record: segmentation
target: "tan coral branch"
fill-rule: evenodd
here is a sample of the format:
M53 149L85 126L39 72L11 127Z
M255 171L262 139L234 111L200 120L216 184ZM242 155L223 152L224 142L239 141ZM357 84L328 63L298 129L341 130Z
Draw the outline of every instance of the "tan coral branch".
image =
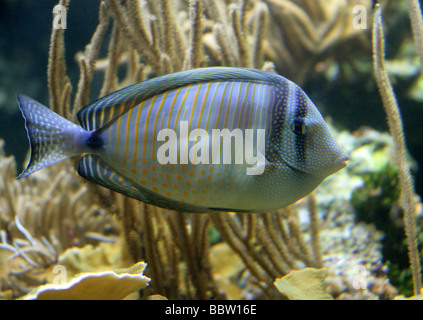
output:
M76 119L76 112L80 110L84 106L88 104L89 100L90 87L94 70L95 63L99 54L101 44L108 28L109 18L105 2L104 1L100 3L99 16L99 23L95 31L89 44L86 46L85 51L80 57L79 63L80 67L80 77L73 107L73 112L71 118L72 120Z
M374 69L376 80L382 99L390 131L394 141L395 159L399 172L400 185L401 191L401 204L404 210L404 222L407 240L409 258L413 277L414 289L415 296L419 294L422 287L421 278L421 268L418 250L418 241L415 220L417 204L414 197L414 190L409 166L407 162L405 140L399 108L396 99L388 74L385 67L384 53L384 38L381 6L378 4L375 10L373 32L373 53Z
M200 67L201 59L203 28L204 28L202 14L202 3L198 0L190 0L190 9L189 11L190 15L191 27L188 50L186 56L184 65L184 69L191 69Z
M414 39L416 44L420 59L420 67L422 75L423 73L423 20L421 10L420 2L417 0L407 0L409 9L409 14L411 22L412 30Z
M50 103L50 108L54 111L63 116L67 116L67 106L63 103L68 101L62 98L63 93L68 94L71 87L69 78L66 74L65 52L64 45L64 29L60 28L54 28L53 26L50 41L49 56L47 70L47 82L49 90ZM60 0L59 4L67 8L68 6L69 0Z

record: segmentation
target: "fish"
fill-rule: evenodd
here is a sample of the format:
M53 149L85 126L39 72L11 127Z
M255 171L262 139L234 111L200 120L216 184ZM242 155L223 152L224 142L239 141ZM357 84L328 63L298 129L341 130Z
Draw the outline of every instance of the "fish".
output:
M22 179L36 171L71 157L80 156L77 170L80 176L97 184L140 201L168 209L192 213L203 213L220 211L241 212L268 212L292 204L312 192L324 179L345 167L349 157L346 151L336 142L320 112L303 90L299 86L280 75L256 69L225 67L209 67L182 71L153 78L121 89L102 97L81 109L77 114L79 125L67 120L40 103L24 95L17 94L17 101L23 116L31 150L30 163L16 179Z

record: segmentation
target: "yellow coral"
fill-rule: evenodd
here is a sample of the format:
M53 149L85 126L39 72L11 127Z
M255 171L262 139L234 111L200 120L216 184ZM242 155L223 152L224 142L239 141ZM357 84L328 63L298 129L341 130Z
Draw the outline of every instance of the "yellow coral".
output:
M294 270L283 277L276 279L274 283L278 290L292 300L332 300L333 298L327 291L325 281L326 273L324 269L305 268L301 270Z
M94 273L82 273L76 276L66 284L49 284L38 287L36 290L21 298L24 300L118 300L123 299L130 294L148 286L150 279L142 274L147 264L140 262L125 270L109 271Z

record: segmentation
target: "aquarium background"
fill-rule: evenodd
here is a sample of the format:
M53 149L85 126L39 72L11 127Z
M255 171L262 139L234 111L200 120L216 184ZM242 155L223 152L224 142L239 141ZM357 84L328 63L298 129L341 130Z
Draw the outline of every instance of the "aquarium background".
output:
M362 31L359 36L341 37L327 50L304 57L313 61L310 67L297 72L277 60L278 52L275 48L264 53L264 60L273 62L277 73L287 77L298 83L310 97L337 133L354 136L358 140L353 143L348 138L342 143L359 148L372 139L368 157L364 155L358 163L375 161L371 156L382 150L387 156L386 145L390 146L386 136L367 136L366 129L385 134L388 129L379 93L374 79L372 67L371 28L371 1L362 1L368 8L368 28ZM47 68L52 20L52 9L58 2L53 0L31 1L0 0L0 139L4 140L5 157L14 156L18 174L23 168L29 147L23 121L16 102L16 93L25 94L48 106ZM381 247L368 245L365 250L377 250L382 254L374 259L380 261L378 269L371 274L383 275L383 281L392 284L395 289L380 289L385 293L375 294L373 289L371 298L392 298L397 295L411 296L412 290L403 227L400 221L402 214L398 204L398 178L393 164L375 170L355 173L365 182L351 187L348 198L348 222L350 230L363 223L381 234L370 233ZM386 56L388 68L401 112L417 196L423 195L423 172L420 167L423 162L423 81L419 71L419 61L411 33L406 1L381 1L386 7L384 14L386 38ZM67 72L74 89L70 99L75 99L75 90L81 73L74 55L85 49L98 25L99 0L71 0L67 13L67 29L65 33L65 53ZM239 287L235 291L246 291L232 296L244 298L268 298L274 291L250 286L248 279L255 272L244 265L232 281ZM213 222L207 227L211 230L207 235L210 245L222 243L224 226L218 224L218 218L211 218ZM348 292L346 282L333 280L330 285L332 297L342 297L342 293ZM177 298L232 297L219 289L210 294L185 293ZM91 85L90 102L95 100L101 87L102 76L96 72ZM104 215L119 212L123 204L115 204L99 204ZM99 55L106 57L111 30L110 25ZM113 220L113 227L100 229L111 234L119 234L121 226L115 228ZM277 17L269 13L268 20L273 22L272 28L278 27ZM180 217L181 221L171 221L189 225L193 223L189 218ZM347 184L355 179L346 173L341 183ZM62 247L63 251L68 247L82 247L82 243L76 242ZM243 265L238 256L232 254L233 264ZM326 194L336 199L335 188L327 190ZM157 287L149 294L167 295ZM370 298L366 293L343 297ZM255 1L247 1L247 9L253 11ZM122 66L119 70L122 79L128 71ZM209 58L210 65L220 65L218 60ZM3 217L1 228L12 223ZM268 36L268 42L278 42L278 37ZM25 291L14 290L14 297L22 295ZM227 6L238 1L218 1ZM3 290L10 289L10 285L3 281ZM421 217L417 225L421 239ZM187 8L186 0L177 9ZM260 1L271 7L273 1ZM357 237L363 237L366 231L359 231ZM326 235L320 236L330 242L331 236ZM156 274L150 270L149 277L153 279ZM291 1L300 5L308 1ZM328 6L335 4L334 0L326 2ZM192 291L199 290L198 286L192 285ZM148 251L148 246L144 243L141 248ZM324 210L329 211L329 205L323 205ZM69 165L66 172L74 170ZM6 264L6 260L0 259L0 263ZM303 226L304 232L311 231ZM157 75L154 71L148 77ZM101 241L91 241L96 245ZM324 213L324 219L330 219ZM307 235L307 244L311 241ZM344 3L354 2L339 0ZM288 40L283 45L291 44Z
M16 93L24 94L48 105L48 94L46 74L47 70L48 52L53 14L52 9L58 1L48 0L39 2L30 0L18 1L11 1L1 0L0 5L1 20L0 25L1 35L0 39L1 61L1 104L2 116L0 120L1 130L0 136L7 141L5 146L6 154L15 154L20 169L28 148L24 123L16 102ZM73 30L66 38L66 45L69 50L66 55L66 60L69 65L69 75L75 83L78 79L78 67L74 57L77 51L83 50L98 22L97 12L99 1L84 1L78 0L72 2L72 10L69 10L68 23L68 28Z

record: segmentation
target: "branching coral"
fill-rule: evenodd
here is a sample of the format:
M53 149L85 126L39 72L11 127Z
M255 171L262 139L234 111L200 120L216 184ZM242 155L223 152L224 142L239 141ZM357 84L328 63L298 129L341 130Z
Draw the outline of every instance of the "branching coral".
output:
M238 1L228 5L225 1L221 0L217 1L205 0L204 4L208 13L207 18L206 25L210 26L205 30L204 41L205 47L213 63L217 63L223 65L261 68L263 64L264 54L264 45L267 33L269 11L267 6L263 3L259 1L254 2L246 0Z
M365 8L365 13L371 8L371 0L356 1L348 0L302 0L298 1L282 0L266 0L272 15L271 24L269 28L275 41L269 42L266 47L266 52L284 74L294 81L301 84L314 66L323 56L326 60L332 55L336 55L338 50L348 42L363 35L366 31L354 25L353 20L355 16L353 8L359 5Z
M122 197L121 201L123 216L123 222L126 231L125 235L133 260L144 260L149 262L145 273L153 279L145 292L149 294L160 294L172 299L181 298L197 298L204 299L217 297L216 288L209 264L209 254L208 229L210 225L208 215L188 215L178 212L173 212L138 202L132 199Z
M221 213L210 215L215 226L229 246L239 255L251 273L255 285L269 298L277 296L274 287L268 285L276 278L286 274L291 270L309 266L321 267L320 248L317 241L311 248L304 237L298 219L297 211L292 209L284 209L280 211L262 214L239 214ZM312 230L319 224L314 219L317 214L314 205L310 213L314 222ZM310 203L314 201L311 196Z
M12 283L4 283L2 290L11 286L16 290L15 296L26 292L29 278L33 278L29 283L37 283L45 281L42 276L36 276L47 267L56 261L59 254L69 247L80 246L90 243L94 244L100 241L112 241L119 232L120 228L115 218L98 205L91 201L88 188L77 179L71 165L68 161L35 174L24 182L16 181L16 165L13 157L5 157L3 151L3 141L0 139L0 174L2 178L0 185L0 217L1 221L0 240L0 248L9 251L12 255L7 258L14 263L10 270L9 279Z
M423 73L423 20L421 10L420 2L416 0L407 0L408 5L409 9L409 16L411 21L413 36L416 44L420 59L420 65L422 75Z
M382 20L382 8L377 4L375 12L373 32L373 49L374 69L376 81L382 98L384 108L387 116L387 120L394 143L395 155L395 160L399 173L401 196L401 204L404 210L404 224L407 237L409 257L414 281L414 292L416 296L419 295L422 287L421 278L421 270L420 259L418 249L418 243L417 232L415 223L416 213L419 207L415 199L414 190L411 178L410 170L406 156L406 149L401 117L395 95L385 67L384 52L384 38Z

